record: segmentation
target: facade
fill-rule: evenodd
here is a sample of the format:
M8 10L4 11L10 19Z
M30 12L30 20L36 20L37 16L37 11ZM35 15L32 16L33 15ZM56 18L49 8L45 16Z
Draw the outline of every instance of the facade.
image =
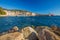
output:
M16 16L16 13L12 11L7 10L3 10L6 12L6 16Z
M36 16L36 14L34 13L31 14L34 16Z

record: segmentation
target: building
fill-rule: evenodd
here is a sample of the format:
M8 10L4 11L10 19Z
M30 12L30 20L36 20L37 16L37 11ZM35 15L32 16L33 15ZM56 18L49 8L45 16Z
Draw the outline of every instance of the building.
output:
M31 12L21 11L16 11L8 10L4 10L6 13L5 17L6 16L36 16L36 14Z

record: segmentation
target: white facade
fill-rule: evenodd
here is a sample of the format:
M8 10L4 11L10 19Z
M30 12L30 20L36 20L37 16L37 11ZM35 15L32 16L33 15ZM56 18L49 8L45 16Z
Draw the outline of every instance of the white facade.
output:
M36 16L36 14L34 13L32 13L32 16Z

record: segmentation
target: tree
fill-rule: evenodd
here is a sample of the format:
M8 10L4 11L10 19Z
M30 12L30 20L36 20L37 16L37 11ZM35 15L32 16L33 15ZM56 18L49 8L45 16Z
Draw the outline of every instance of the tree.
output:
M5 13L2 7L0 7L0 15L6 15L6 11Z

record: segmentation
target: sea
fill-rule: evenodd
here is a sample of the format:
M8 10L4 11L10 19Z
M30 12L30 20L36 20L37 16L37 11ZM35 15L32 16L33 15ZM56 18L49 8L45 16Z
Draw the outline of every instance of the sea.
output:
M8 16L4 17L0 17L0 32L3 32L8 30L14 27L15 26L19 26L17 27L21 28L29 26L33 26L32 25L36 27L39 26L46 26L50 27L52 25L57 25L55 26L60 27L60 16Z

